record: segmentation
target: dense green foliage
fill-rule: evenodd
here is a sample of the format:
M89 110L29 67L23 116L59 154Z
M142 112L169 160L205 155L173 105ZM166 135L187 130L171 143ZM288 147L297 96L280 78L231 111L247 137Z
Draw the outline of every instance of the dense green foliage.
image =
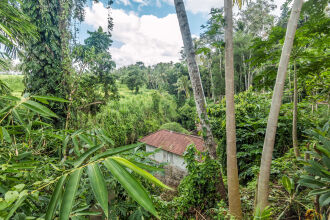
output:
M158 94L160 100L155 100L153 96L142 94L132 95L126 98L123 98L118 101L111 101L101 109L100 113L96 115L95 120L92 120L91 123L96 123L111 133L111 138L118 146L133 143L141 137L157 130L161 124L172 121L175 121L177 117L176 108L176 104L171 96L166 93ZM157 104L157 112L155 108L155 104Z
M168 122L170 123L166 123L162 125L159 129L161 130L162 129L173 131L185 134L189 134L190 133L179 124L180 123L174 122Z
M224 11L221 7L212 9L199 37L193 40L213 135L218 145L218 158L212 161L206 152L198 152L192 145L187 147L184 157L187 173L174 192L149 173L162 176L164 163L158 163L149 156L156 152L146 152L142 143L135 144L144 136L161 129L187 134L202 135L201 127L197 114L185 55L182 50L180 62L159 63L148 67L142 62L117 68L109 49L112 44L111 0L107 2L108 18L108 29L89 30L83 43L77 43L77 33L76 24L84 19L85 0L55 0L18 2L10 0L0 2L0 71L22 69L24 76L0 75L0 219L68 219L83 220L93 215L109 219L197 219L229 219L228 202L220 199L219 190L220 170L226 183L226 124L224 18ZM329 96L329 6L326 0L309 0L304 3L295 37L289 65L289 74L285 83L283 103L280 112L270 173L270 204L263 212L255 206L256 189L258 180L261 156L274 84L291 6L289 0L284 3L281 17L276 17L272 12L275 6L272 1L257 0L240 9L239 16L235 18L234 29L235 109L237 156L243 214L245 219L312 219L311 214L316 219L326 219L329 214ZM293 153L293 94L298 96L297 138L300 156ZM22 62L14 67L11 59L18 55ZM293 89L296 80L298 89Z
M63 62L63 54L65 49L62 46L62 42L67 40L62 38L59 28L61 20L60 11L61 9L59 0L49 1L44 3L31 0L23 4L23 11L30 17L31 23L37 27L37 31L40 36L37 40L33 39L30 39L25 49L23 64L23 71L25 75L24 82L26 86L24 91L34 95L51 95L63 98L67 98L68 94L68 72L64 71L65 67ZM52 103L51 108L53 111L61 117L65 117L66 111L66 104L62 103Z
M268 115L271 101L270 96L272 94L257 94L251 90L239 94L235 97L236 107L237 150L238 166L239 168L240 180L245 183L247 182L257 174L256 172L259 166L265 134ZM289 103L283 105L280 113L274 152L274 158L282 157L291 147L292 141L291 136L292 130L292 113L290 110L292 105ZM212 127L215 136L218 140L221 153L222 164L225 165L225 146L226 140L225 129L226 125L225 116L225 100L222 100L219 105L210 106L209 113L211 117ZM311 116L309 106L304 103L300 103L299 108L298 138L300 143L301 143L307 140L302 131L304 131L317 122L318 115ZM304 115L310 115L307 117Z
M325 219L327 215L327 207L329 207L330 201L330 138L329 140L330 135L329 122L322 127L312 130L307 131L316 141L312 155L312 159L309 160L307 164L308 165L303 168L307 171L307 175L302 175L300 178L299 184L307 187L313 189L313 190L309 192L309 196L316 196L316 203L318 204L317 208L318 208L317 212L322 214Z

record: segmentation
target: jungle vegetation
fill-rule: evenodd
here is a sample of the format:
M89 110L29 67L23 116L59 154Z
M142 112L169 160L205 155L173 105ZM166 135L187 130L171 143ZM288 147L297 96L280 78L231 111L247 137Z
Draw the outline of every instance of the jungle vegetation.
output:
M273 1L255 0L251 2L224 0L224 8L212 8L207 21L201 28L200 37L192 38L183 0L173 0L180 28L183 45L180 62L159 63L149 66L139 62L118 68L111 55L112 35L114 25L111 12L113 1L107 1L107 30L100 28L86 33L86 39L79 43L75 23L84 21L86 0L56 0L36 1L0 0L0 73L11 70L20 71L22 75L0 75L0 220L21 219L111 219L328 219L330 215L330 66L329 46L330 8L327 0L288 0L284 3L279 18L271 13L276 6ZM187 147L184 157L188 172L178 186L167 186L153 175L164 172L164 166L151 159L138 139L160 129L201 136L204 140L206 151L200 152L192 145ZM233 5L239 8L238 16L233 16ZM19 58L20 64L13 63Z

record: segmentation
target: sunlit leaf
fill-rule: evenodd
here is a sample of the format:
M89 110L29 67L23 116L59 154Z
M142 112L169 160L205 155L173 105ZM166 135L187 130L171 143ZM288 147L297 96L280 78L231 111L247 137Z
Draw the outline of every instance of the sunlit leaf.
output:
M64 193L62 203L61 202L60 214L59 218L62 220L69 220L69 218L72 208L75 197L76 192L78 188L80 179L83 172L83 169L78 169L71 174L70 175L67 184L66 184Z
M46 220L52 220L57 206L58 204L58 200L63 190L63 186L65 182L67 175L65 174L59 179L56 185L55 189L53 193L50 201L48 205L46 214L45 219Z
M107 157L117 154L125 152L133 149L142 145L141 143L137 143L139 144L135 144L124 146L111 149L108 150L91 158L91 162L92 161L98 160L98 159Z
M171 190L173 190L173 189L169 187L156 178L146 171L140 168L131 162L123 158L119 157L111 157L111 159L112 159L123 165L127 167L133 171L140 175L146 179L152 182L161 187Z
M92 164L87 166L87 172L92 189L95 197L97 201L98 201L106 216L108 219L108 193L105 181L101 171L98 165L96 164Z
M114 160L109 158L104 161L104 163L107 168L126 190L129 195L138 203L144 208L158 218L160 218L159 217L148 194L142 185L129 173L117 162Z

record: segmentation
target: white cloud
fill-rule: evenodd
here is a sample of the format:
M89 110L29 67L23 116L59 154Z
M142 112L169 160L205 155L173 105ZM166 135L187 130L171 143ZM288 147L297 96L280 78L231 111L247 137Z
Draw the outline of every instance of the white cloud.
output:
M223 7L224 0L203 0L203 3L200 2L202 1L196 0L185 0L185 4L186 10L191 12L195 14L199 13L203 13L207 14L210 12L211 8L218 8Z
M141 61L148 65L152 65L161 62L179 61L179 52L182 46L182 41L176 14L170 14L165 17L161 18L151 15L144 15L140 17L133 12L126 12L120 9L113 9L112 14L114 21L114 29L112 33L113 40L122 42L124 44L118 48L111 47L110 51L114 59L118 66L133 64L138 61ZM96 28L101 26L105 29L107 26L107 10L102 3L93 3L92 7L86 7L86 13L85 22L90 25Z
M116 2L120 4L121 3L125 5L125 6L130 5L130 1L128 0L117 0Z
M223 7L224 1L225 0L203 0L201 3L201 0L184 0L184 2L186 10L194 14L200 13L207 14L210 12L211 8L216 8ZM174 1L172 0L161 0L164 2L170 5L174 5Z
M210 12L211 8L219 8L224 6L224 0L203 0L201 3L201 0L184 0L186 10L194 14L200 13L204 14L208 14ZM276 6L278 7L274 10L273 14L279 16L280 14L280 9L281 5L286 1L284 0L274 0L274 4L278 5ZM161 0L164 2L170 5L174 5L174 1L172 0ZM233 11L235 13L239 12L238 11L238 8L235 4ZM243 3L243 7L244 9L244 5Z

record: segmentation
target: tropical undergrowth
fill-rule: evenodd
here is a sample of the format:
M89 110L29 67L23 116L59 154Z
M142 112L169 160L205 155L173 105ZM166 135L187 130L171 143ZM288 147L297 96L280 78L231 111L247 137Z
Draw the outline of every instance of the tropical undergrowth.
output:
M176 104L173 97L164 92L165 93L159 93L155 91L151 95L141 94L133 94L130 96L120 99L119 101L113 100L108 103L102 108L95 118L90 118L89 125L96 124L109 132L111 138L115 143L117 145L122 145L134 143L141 137L157 130L162 124L174 121L176 121L178 117L176 110Z
M147 155L139 150L141 144L136 144L114 148L114 143L107 131L101 128L96 128L73 130L54 129L51 124L44 122L44 120L50 121L58 116L45 106L52 102L68 102L63 99L45 96L27 96L20 98L6 95L1 97L2 108L0 114L0 139L1 143L0 154L1 169L0 174L1 185L0 190L0 219L32 219L39 218L52 219L57 216L61 219L86 219L82 216L98 215L107 217L112 216L125 218L132 215L138 219L141 215L145 216L158 215L155 209L148 191L157 188L156 186L170 189L146 171L160 171L151 160L147 160ZM108 191L114 192L109 200ZM116 205L109 209L109 202Z
M271 99L271 94L264 94L256 93L251 89L235 96L235 103L237 147L237 155L240 181L245 184L256 177L259 167L264 140ZM274 159L282 157L287 152L291 149L292 143L292 103L284 103L281 108L277 130L274 151ZM209 113L214 135L219 141L219 151L222 165L226 163L225 149L226 143L226 132L225 98L217 105L213 105L209 107ZM317 126L318 123L322 123L322 117L318 114L310 114L310 106L302 101L298 107L299 111L298 116L298 141L302 146L306 145L308 138L303 131L311 128Z

